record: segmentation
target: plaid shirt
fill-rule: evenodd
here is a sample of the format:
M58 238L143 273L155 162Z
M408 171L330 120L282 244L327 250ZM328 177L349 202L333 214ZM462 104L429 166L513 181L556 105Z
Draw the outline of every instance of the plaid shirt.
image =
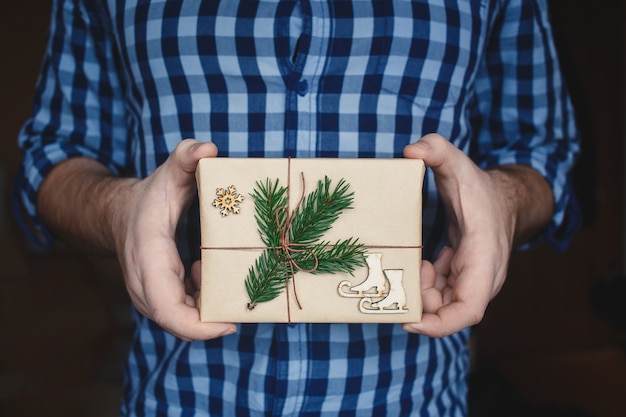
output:
M116 173L148 176L186 136L217 143L221 156L312 157L401 157L405 145L432 131L444 135L483 167L512 163L531 164L553 187L556 212L543 238L557 245L565 244L575 223L567 176L578 149L572 112L559 75L544 1L445 0L328 2L315 0L250 2L185 0L171 1L56 0L53 7L51 33L36 96L34 113L19 137L25 155L16 191L45 239L48 235L36 215L35 200L39 184L53 165L75 155L96 158ZM378 415L461 416L466 414L469 329L439 340L405 333L400 326L347 324L241 325L239 333L212 341L187 343L168 334L146 318L135 313L135 341L128 360L123 415L233 415ZM424 186L424 256L429 259L444 245L445 217L430 170Z

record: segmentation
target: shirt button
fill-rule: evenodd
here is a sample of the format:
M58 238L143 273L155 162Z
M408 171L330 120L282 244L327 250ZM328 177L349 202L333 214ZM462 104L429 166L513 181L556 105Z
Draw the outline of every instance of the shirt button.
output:
M305 96L308 92L308 82L305 80L300 80L296 85L296 90L297 94L301 96Z

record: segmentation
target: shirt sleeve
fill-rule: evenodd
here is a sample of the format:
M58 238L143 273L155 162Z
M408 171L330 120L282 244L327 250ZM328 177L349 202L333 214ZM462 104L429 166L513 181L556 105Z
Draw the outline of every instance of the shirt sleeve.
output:
M13 193L13 210L20 224L30 238L40 245L47 246L53 242L51 236L37 216L36 200L39 187L48 173L57 164L71 157L88 157L99 161L117 174L124 172L129 156L122 88L117 71L116 57L107 24L102 17L102 10L95 10L96 1L87 0L55 0L52 6L50 30L40 75L36 88L32 116L24 125L19 135L18 141L23 153L23 159L18 171Z
M511 0L498 16L494 24L483 65L476 82L477 111L473 118L473 123L478 139L471 152L472 157L483 169L505 164L525 164L535 169L547 180L553 192L555 210L552 220L543 234L537 238L551 244L558 249L564 249L579 226L581 217L573 192L570 173L579 151L579 142L573 111L560 71L558 60L553 42L546 2L541 0Z

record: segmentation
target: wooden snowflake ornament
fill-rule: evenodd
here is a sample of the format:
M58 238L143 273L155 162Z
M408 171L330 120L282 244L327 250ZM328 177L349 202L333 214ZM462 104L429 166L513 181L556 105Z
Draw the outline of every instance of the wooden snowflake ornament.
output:
M232 185L226 188L217 188L216 191L217 198L213 201L213 206L221 210L220 213L223 216L228 216L231 212L234 214L239 214L240 210L239 205L244 199L244 197L238 193L237 194L236 186Z

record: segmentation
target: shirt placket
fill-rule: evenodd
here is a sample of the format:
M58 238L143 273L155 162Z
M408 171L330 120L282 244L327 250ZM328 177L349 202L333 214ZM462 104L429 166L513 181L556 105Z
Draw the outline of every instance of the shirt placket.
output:
M306 382L309 371L308 366L307 335L306 324L279 324L276 334L277 340L277 370L276 374L277 382L276 396L272 413L276 416L299 416L305 399Z
M303 25L299 40L293 43L296 47L286 80L287 86L285 117L285 156L296 157L316 157L317 133L317 88L319 79L323 71L329 40L328 4L322 1L301 1ZM308 377L310 373L307 328L307 324L279 325L277 336L279 340L277 367L278 391L285 394L275 400L273 414L282 416L299 415L304 403Z
M328 3L316 1L301 1L303 23L300 41L296 43L298 47L293 56L293 62L286 78L287 88L285 115L285 156L296 157L316 157L317 139L317 125L318 83L324 68L329 41L330 25L328 19Z

